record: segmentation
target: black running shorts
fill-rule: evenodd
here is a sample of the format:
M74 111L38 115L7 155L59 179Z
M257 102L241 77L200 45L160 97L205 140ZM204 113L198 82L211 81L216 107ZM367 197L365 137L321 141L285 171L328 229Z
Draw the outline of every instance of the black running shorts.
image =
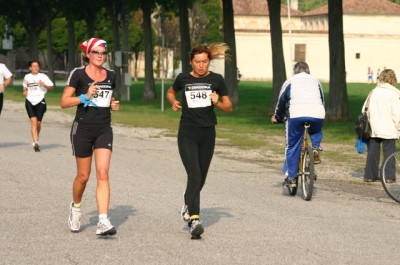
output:
M47 106L44 98L41 102L36 105L32 105L32 104L30 101L26 100L25 103L25 107L29 118L36 117L38 121L42 121L44 114L45 113L47 109Z
M75 120L71 129L71 134L70 134L72 146L72 151L74 156L82 158L92 156L94 149L104 148L112 151L113 137L113 133L112 128L110 124L96 124L78 123Z

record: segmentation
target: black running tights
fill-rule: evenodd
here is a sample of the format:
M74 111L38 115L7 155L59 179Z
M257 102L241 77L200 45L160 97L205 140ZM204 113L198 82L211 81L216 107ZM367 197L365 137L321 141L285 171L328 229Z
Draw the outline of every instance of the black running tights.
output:
M200 211L200 193L205 183L208 171L214 152L216 132L215 131L215 126L209 127L184 126L180 125L178 133L178 146L180 155L187 174L187 185L184 198L190 215L199 215Z

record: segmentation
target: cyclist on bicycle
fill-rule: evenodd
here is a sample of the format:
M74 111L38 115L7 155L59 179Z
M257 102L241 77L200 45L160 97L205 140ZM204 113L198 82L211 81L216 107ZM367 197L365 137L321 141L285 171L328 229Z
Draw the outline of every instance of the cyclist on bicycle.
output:
M317 164L321 162L318 151L322 151L320 144L322 140L322 127L325 116L324 99L323 89L321 83L315 77L311 76L308 64L304 62L297 62L294 67L293 71L294 75L290 78L286 80L281 89L278 100L275 112L271 119L273 123L282 122L286 117L285 128L285 138L286 142L285 153L285 160L282 171L286 177L283 183L284 187L297 187L297 175L304 129L304 122L311 122L311 126L308 130L314 151L314 163Z

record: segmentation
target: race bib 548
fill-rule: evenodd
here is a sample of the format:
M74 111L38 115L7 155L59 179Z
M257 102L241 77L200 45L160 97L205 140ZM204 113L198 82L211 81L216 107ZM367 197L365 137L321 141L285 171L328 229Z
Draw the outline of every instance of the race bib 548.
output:
M211 84L203 83L197 83L193 84L189 84L185 86L185 94L189 109L190 108L195 108L206 107L211 106L211 96L210 96L212 92Z

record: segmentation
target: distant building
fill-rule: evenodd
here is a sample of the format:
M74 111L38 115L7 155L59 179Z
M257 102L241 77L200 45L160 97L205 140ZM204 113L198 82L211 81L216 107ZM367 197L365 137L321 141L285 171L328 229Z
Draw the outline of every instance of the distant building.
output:
M345 55L347 78L347 82L367 82L367 68L371 67L374 72L374 80L376 80L375 74L378 68L383 69L384 67L392 69L400 76L400 5L384 0L343 0L343 25L345 48ZM286 69L288 77L292 74L292 67L294 62L302 60L308 62L312 74L323 81L329 81L328 7L326 5L304 13L297 10L297 1L292 1L292 9L288 9L286 5L281 4L281 19L283 34L283 46ZM243 75L243 79L258 80L272 80L272 58L268 8L266 0L233 0L237 56L237 64Z

